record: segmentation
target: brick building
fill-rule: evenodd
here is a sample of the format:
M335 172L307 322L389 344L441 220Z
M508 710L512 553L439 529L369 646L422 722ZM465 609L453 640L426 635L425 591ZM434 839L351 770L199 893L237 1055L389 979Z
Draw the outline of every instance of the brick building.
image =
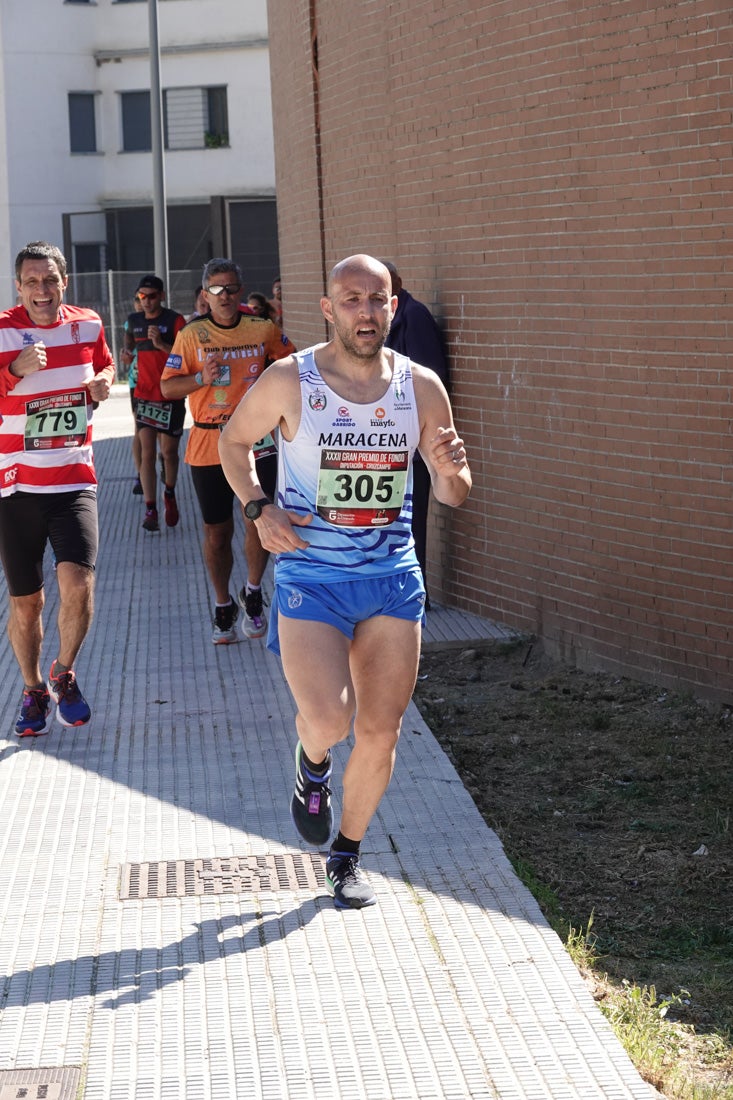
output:
M444 327L451 359L455 415L468 449L476 487L462 510L435 509L431 529L431 589L436 597L542 636L553 652L584 667L603 667L732 702L733 526L731 447L733 11L719 0L583 0L525 4L455 0L365 0L356 8L334 0L268 0L280 243L287 330L299 346L325 337L317 306L326 271L343 255L363 250L398 262L406 287L432 308Z

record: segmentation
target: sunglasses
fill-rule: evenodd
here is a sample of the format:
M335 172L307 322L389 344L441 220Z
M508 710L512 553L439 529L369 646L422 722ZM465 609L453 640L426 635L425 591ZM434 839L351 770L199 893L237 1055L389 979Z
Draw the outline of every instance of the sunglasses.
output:
M241 290L242 285L238 283L230 283L232 284L220 285L211 285L205 288L206 292L215 296L218 296L225 292L230 296L237 294Z
M155 292L146 293L140 292L137 296L139 300L155 299L160 296L160 292L155 291Z

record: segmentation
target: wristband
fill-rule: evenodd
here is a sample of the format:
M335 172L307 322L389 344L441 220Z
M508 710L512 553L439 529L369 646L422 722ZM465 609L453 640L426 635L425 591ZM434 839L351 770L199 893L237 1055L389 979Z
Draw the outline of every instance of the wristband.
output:
M194 375L196 384L200 387L203 386L203 376L201 370Z

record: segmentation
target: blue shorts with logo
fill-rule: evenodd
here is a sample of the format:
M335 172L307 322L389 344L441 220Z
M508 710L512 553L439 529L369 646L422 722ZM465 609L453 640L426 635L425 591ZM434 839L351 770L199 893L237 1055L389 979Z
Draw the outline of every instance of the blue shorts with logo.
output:
M425 590L420 569L416 568L382 577L353 579L336 582L308 584L288 582L276 585L268 628L267 649L280 655L278 623L279 615L297 620L321 622L334 626L349 639L353 638L356 625L371 618L383 615L425 624Z

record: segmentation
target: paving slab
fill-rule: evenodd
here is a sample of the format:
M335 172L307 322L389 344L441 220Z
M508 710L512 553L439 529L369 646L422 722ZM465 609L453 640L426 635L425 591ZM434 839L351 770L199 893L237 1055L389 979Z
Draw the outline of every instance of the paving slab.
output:
M180 526L152 535L142 530L142 499L132 495L131 416L126 389L118 387L95 417L101 529L95 620L76 667L80 683L94 710L89 726L67 730L55 722L48 737L17 739L11 732L20 699L20 679L6 640L0 643L2 722L0 733L0 1100L21 1095L76 1100L512 1100L646 1100L655 1093L638 1075L528 891L518 881L495 834L485 825L460 779L414 706L407 711L394 779L363 844L363 859L379 904L362 912L338 912L323 888L323 856L301 844L288 815L294 768L294 711L279 663L260 640L215 647L211 644L211 599L201 551L200 523L188 471L182 467L179 488ZM428 641L470 642L509 635L503 626L438 608L429 616ZM44 662L56 656L56 593L49 559ZM240 524L233 586L244 580ZM336 792L347 750L335 750Z

